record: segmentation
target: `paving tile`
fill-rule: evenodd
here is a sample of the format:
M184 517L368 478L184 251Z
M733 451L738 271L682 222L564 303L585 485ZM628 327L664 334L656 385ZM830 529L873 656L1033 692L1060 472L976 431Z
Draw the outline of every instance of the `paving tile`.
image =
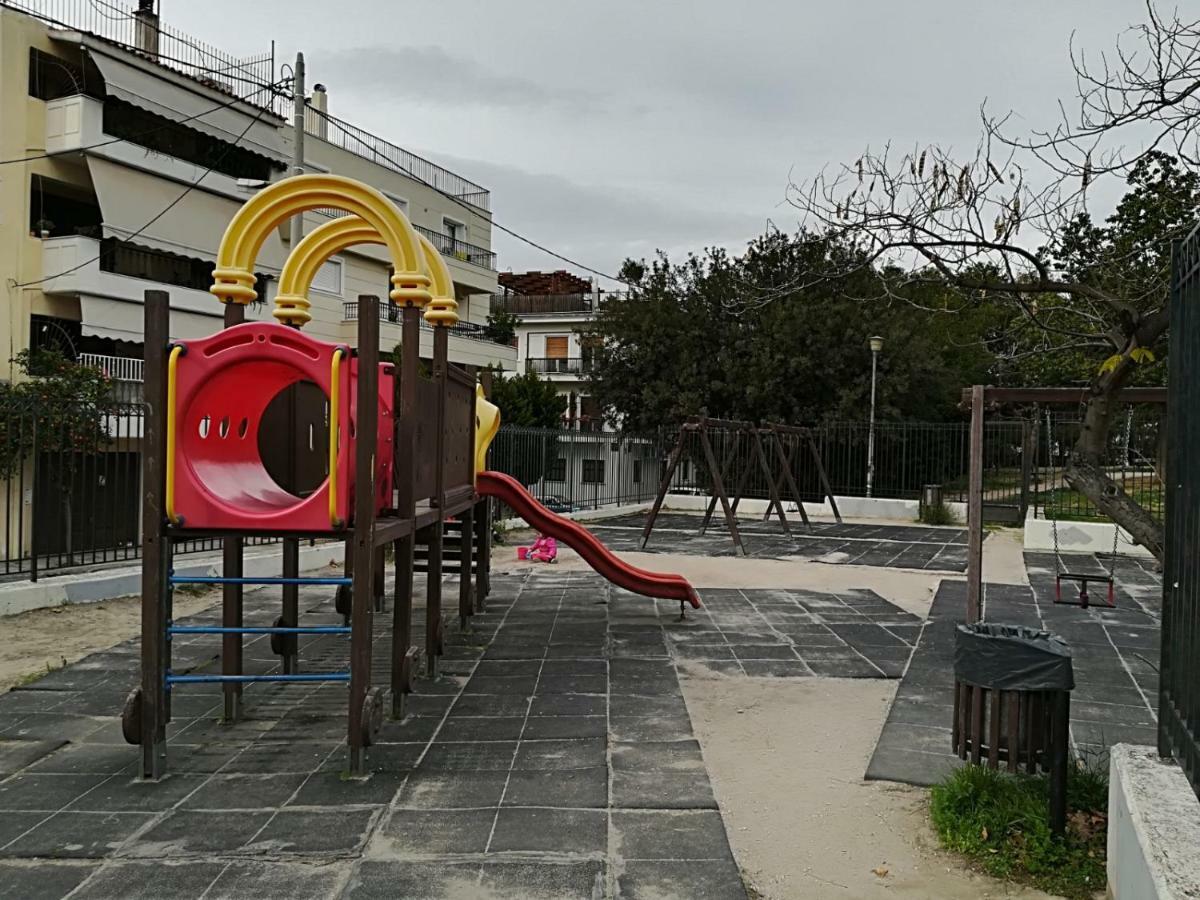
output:
M0 883L12 897L18 897L22 900L59 900L67 895L97 870L99 863L56 863L40 859L36 865L32 865L8 861L0 861Z
M522 741L517 748L513 769L525 771L531 770L559 772L565 770L605 766L607 757L607 742L604 737L558 740Z
M289 800L286 807L337 806L371 804L387 804L396 796L409 776L407 772L372 772L367 778L350 778L348 772L331 769L325 769L309 777Z
M619 845L620 856L625 860L649 860L726 859L732 857L724 824L718 811L681 811L657 811L613 812L612 821Z
M500 802L509 773L505 771L458 771L454 772L419 770L408 777L400 790L396 802L399 807L418 809L465 809L497 806Z
M102 858L110 855L120 847L124 841L153 818L151 814L131 813L105 813L63 812L52 816L4 848L2 852L5 856L63 858Z
M184 808L217 810L232 809L258 810L283 806L304 781L306 776L298 774L274 775L232 775L216 774L183 801Z
M737 866L731 858L726 860L694 861L638 861L627 863L618 877L619 896L633 900L664 900L668 898L687 898L691 900L746 900L747 894Z
M111 777L104 774L50 774L30 772L16 775L0 783L0 810L9 811L37 810L52 812L59 810Z
M503 808L499 811L489 849L493 853L512 851L578 854L602 852L607 848L607 812L601 811L547 809L543 808Z
M471 854L485 852L492 830L493 816L490 811L474 810L423 810L397 809L386 819L373 838L369 849L372 854L391 853L407 855L450 854Z
M608 711L608 697L598 694L549 694L535 696L529 710L530 717L557 716L605 716Z
M608 724L605 716L548 716L530 717L525 725L522 737L526 740L562 739L600 737L607 736Z
M413 861L364 861L350 877L345 896L349 900L449 900L478 896L481 865L477 862L414 862Z
M565 862L496 862L488 860L483 866L480 888L491 896L502 897L519 897L523 900L591 900L603 895L606 880L604 864L597 861Z
M106 812L162 812L175 806L205 783L210 776L204 775L180 774L169 773L158 781L143 780L137 776L122 775L111 778L74 800L67 808L73 811Z
M509 777L503 800L504 806L528 806L574 808L606 808L608 800L608 771L605 766L581 768L554 771L549 778L545 771L513 771Z
M129 898L140 900L160 900L164 898L199 898L224 870L227 864L222 861L186 862L156 861L152 863L123 862L107 864L87 881L72 897L88 900L115 900Z
M274 813L242 811L233 816L227 811L175 810L123 848L122 855L133 858L154 858L200 856L213 853L229 853L245 845L271 817Z
M359 851L365 843L369 832L381 808L315 810L284 809L271 819L266 826L244 849L260 853L321 854L332 853L347 854Z
M517 742L499 741L480 743L437 743L431 744L419 768L423 771L435 770L450 771L507 771L511 766Z
M243 900L247 898L277 898L289 900L328 900L338 896L343 881L348 875L349 863L339 864L323 861L319 866L296 864L259 862L234 862L228 866L204 896L205 900Z

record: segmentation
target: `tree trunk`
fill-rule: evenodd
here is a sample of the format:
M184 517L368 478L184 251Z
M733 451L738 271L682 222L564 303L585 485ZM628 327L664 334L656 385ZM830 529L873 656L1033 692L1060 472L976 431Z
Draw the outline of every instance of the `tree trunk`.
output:
M1114 399L1131 374L1131 366L1124 360L1115 370L1096 379L1091 388L1091 395L1087 402L1079 436L1064 473L1067 483L1092 501L1102 513L1126 530L1135 542L1143 546L1161 563L1164 552L1164 528L1149 512L1126 493L1122 485L1110 478L1104 468L1106 445L1113 411Z

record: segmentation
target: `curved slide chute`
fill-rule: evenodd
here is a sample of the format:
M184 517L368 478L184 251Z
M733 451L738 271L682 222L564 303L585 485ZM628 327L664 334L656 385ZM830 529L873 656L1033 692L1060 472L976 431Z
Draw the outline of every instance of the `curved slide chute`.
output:
M624 563L590 532L578 524L549 511L515 479L505 474L492 471L482 471L477 473L477 490L479 494L494 496L512 508L532 527L566 544L573 549L598 573L621 588L646 596L687 602L695 609L701 605L696 591L686 579L679 575L650 572Z

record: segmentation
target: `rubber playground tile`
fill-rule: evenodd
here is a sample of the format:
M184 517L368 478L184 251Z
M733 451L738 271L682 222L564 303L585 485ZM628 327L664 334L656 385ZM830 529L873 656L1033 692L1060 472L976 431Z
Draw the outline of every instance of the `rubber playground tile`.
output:
M705 810L665 811L614 811L612 821L622 858L627 861L638 860L685 860L726 859L732 855L720 812Z
M479 894L479 881L482 867L479 862L443 862L379 861L369 860L361 863L350 877L345 896L346 900L396 900L400 898L426 898L436 900L443 898L468 897Z
M550 716L530 717L525 723L522 735L523 740L541 740L604 737L608 734L608 723L606 717L597 715L591 716Z
M285 809L278 812L244 849L259 853L320 854L330 853L347 854L358 852L365 843L380 809L375 808L309 810Z
M512 769L525 771L559 771L604 766L607 760L607 742L604 737L567 740L524 740L519 744Z
M40 811L51 813L63 808L78 797L112 777L104 774L60 774L26 773L16 775L0 783L0 811Z
M594 860L546 863L532 862L498 862L489 859L482 867L479 891L485 896L520 897L524 900L566 900L573 897L583 900L605 895L606 871L604 863Z
M685 897L691 900L746 900L747 894L739 869L731 857L723 860L687 861L660 860L650 861L635 861L627 863L618 877L618 896L634 900L657 900L664 897Z
M73 811L104 812L142 812L153 813L162 812L172 808L206 782L208 776L184 774L169 774L158 782L143 780L132 774L123 774L106 781L75 799L66 809Z
M289 900L324 900L339 896L341 885L348 875L349 862L339 864L323 861L319 866L268 862L247 862L231 863L204 894L204 900L243 900L248 897L267 898L280 897Z
M302 784L307 776L303 774L265 775L229 775L219 774L213 776L183 802L183 807L191 809L224 810L231 809L256 810L282 807Z
M0 884L15 897L19 897L23 900L57 900L68 895L95 872L99 867L98 863L81 864L57 863L41 860L35 866L0 860Z
M392 853L408 856L419 855L452 854L458 855L484 853L492 832L494 817L491 810L466 809L454 810L423 810L397 809L386 819L372 839L371 854Z
M116 863L106 865L94 874L72 897L80 897L89 900L112 900L119 897L134 900L160 900L164 898L200 898L225 870L227 864L223 861L195 862Z
M525 806L606 809L608 802L608 771L604 765L591 768L579 768L555 772L549 778L546 771L513 771L510 775L502 802L503 806Z
M490 853L513 852L537 852L571 854L587 854L603 852L607 849L608 813L601 810L594 811L577 809L565 810L538 808L503 808L499 811L488 849Z
M0 853L8 857L67 858L103 858L111 855L134 833L153 819L152 814L103 812L95 813L67 811L54 815L6 846Z
M509 774L507 770L499 771L451 772L420 769L409 776L401 788L396 799L397 806L401 808L430 810L496 808L500 803Z

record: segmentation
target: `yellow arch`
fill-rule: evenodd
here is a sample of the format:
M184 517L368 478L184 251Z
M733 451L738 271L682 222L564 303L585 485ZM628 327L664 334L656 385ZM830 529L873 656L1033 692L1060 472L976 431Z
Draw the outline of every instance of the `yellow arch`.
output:
M485 470L487 450L499 430L501 422L501 417L499 408L487 399L482 385L476 385L476 394L475 473Z
M423 235L418 235L428 269L432 278L434 296L424 313L425 320L434 326L452 326L459 321L452 278L445 261L438 249Z
M313 280L322 265L334 255L356 244L384 244L381 234L370 223L357 216L345 216L325 223L305 236L289 256L282 271L274 316L285 323L303 324L310 320L308 295ZM422 254L422 262L429 276L433 299L426 312L426 318L433 324L452 325L458 321L457 304L453 298L453 282L444 260L434 246L422 236L417 235ZM440 318L431 319L431 312Z
M213 285L209 291L223 302L251 303L255 298L253 267L259 251L270 231L292 216L317 208L343 209L374 227L380 242L387 246L394 267L389 298L399 305L427 306L431 298L430 283L418 236L406 218L383 194L368 185L342 176L322 174L305 174L284 179L265 188L245 203L227 226L218 251Z

